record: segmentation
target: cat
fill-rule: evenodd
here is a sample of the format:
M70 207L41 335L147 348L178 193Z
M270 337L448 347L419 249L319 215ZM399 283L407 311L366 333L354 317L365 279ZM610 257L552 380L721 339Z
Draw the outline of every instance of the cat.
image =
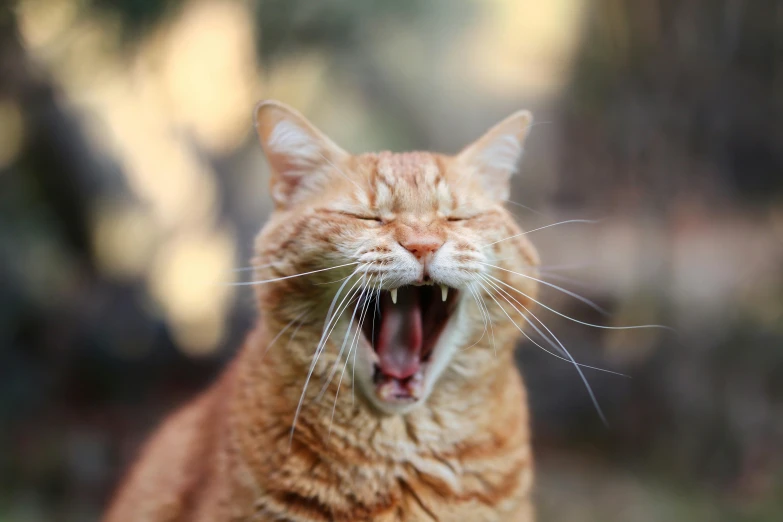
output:
M430 152L348 154L293 109L271 100L256 107L256 130L271 170L270 190L275 209L255 241L254 274L259 320L236 357L211 388L167 419L139 456L106 513L105 522L146 521L419 521L533 521L533 459L525 390L512 353L521 330L509 316L535 303L536 281L521 274L535 274L539 256L504 205L533 118L527 110L512 114L454 157Z

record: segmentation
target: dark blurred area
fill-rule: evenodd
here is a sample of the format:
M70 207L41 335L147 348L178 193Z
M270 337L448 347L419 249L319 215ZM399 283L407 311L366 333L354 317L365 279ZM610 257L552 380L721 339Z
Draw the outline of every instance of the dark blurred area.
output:
M244 277L253 237L269 212L266 165L253 135L250 116L255 101L273 97L295 106L353 153L376 149L457 151L502 116L529 107L537 117L509 207L527 230L566 219L597 219L597 224L565 224L530 235L541 251L544 279L594 300L610 313L605 316L550 288L541 300L566 315L599 325L665 324L675 329L608 330L586 327L542 310L539 315L581 362L628 374L587 373L610 424L603 426L574 368L524 343L518 353L533 410L540 520L595 521L770 521L783 519L783 6L772 1L714 0L384 1L80 0L17 0L0 9L0 521L96 520L134 452L164 414L204 388L230 358L255 320L252 293L224 284Z

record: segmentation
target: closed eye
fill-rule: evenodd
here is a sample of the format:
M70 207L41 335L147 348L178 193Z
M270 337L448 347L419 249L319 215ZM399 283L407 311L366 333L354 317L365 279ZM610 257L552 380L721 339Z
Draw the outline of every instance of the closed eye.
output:
M464 209L453 209L452 214L446 217L447 221L453 222L462 221L467 221L477 217L482 213L474 210Z
M371 215L354 214L350 213L341 212L343 215L357 219L367 221L384 222L380 217Z

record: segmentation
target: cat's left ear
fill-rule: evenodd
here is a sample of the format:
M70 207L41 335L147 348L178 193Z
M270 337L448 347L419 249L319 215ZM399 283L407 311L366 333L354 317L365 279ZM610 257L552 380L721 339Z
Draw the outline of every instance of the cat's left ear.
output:
M259 139L271 168L270 190L275 203L280 206L287 206L304 198L308 195L325 189L328 183L329 172L338 167L349 155L314 126L301 113L279 102L270 100L259 103L255 112L255 125Z
M523 110L511 115L490 129L480 138L461 151L457 156L458 165L463 169L468 169L479 179L486 192L494 199L501 201L508 199L510 184L510 178L516 171L523 152L523 145L533 121L533 116L529 111Z

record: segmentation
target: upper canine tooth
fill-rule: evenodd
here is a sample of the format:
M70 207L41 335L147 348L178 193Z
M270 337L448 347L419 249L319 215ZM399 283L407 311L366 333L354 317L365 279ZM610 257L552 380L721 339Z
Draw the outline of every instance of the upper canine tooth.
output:
M441 285L442 302L443 301L444 303L447 299L449 290L449 287L445 285Z
M393 303L396 304L397 300L397 288L390 290L391 298Z

